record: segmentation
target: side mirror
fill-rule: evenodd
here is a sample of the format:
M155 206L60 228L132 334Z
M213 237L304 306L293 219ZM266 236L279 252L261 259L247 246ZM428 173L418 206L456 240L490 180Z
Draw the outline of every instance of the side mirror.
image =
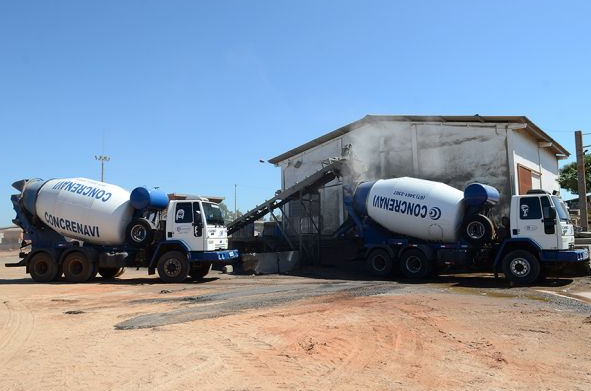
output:
M552 219L556 219L556 210L552 208L550 208L549 211L549 217Z

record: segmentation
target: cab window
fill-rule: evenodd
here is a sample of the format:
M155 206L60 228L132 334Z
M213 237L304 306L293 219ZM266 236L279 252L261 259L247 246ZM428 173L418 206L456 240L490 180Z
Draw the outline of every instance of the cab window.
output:
M176 207L175 216L175 223L191 223L192 221L192 210L191 203L182 202L178 203L177 203Z
M550 210L552 209L550 203L550 201L548 197L542 197L541 200L543 214L543 218L546 219L551 218L553 217L551 212Z
M524 197L520 199L520 204L519 209L520 219L525 220L542 219L542 214L541 207L539 197Z

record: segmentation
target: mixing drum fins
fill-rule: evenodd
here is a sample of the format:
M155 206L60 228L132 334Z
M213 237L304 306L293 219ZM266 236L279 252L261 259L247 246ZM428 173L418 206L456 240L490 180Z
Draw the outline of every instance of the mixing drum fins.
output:
M12 187L21 192L22 192L23 189L28 180L24 179L17 181L12 184Z

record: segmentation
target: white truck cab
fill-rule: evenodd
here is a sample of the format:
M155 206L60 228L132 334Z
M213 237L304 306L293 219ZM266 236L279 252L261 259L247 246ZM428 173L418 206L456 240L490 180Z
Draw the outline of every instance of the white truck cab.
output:
M537 244L541 250L570 250L574 249L574 227L570 221L566 207L560 198L541 190L534 190L525 195L513 196L511 202L511 216L510 223L511 237L516 239L521 238L526 238L531 240Z
M224 250L228 249L227 229L224 224L224 220L220 207L216 204L205 199L197 200L180 200L170 201L166 221L166 239L184 242L191 251L209 251Z

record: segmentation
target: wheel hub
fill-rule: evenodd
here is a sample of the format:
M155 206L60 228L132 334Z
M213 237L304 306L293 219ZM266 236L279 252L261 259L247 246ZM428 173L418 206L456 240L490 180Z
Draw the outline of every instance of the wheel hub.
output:
M171 277L175 277L180 271L182 267L181 263L178 259L174 258L173 258L166 260L164 266L164 270L167 276Z
M513 274L520 277L526 276L530 271L530 266L528 261L523 258L516 258L511 261L510 265L510 269L512 273Z
M377 271L382 271L386 269L386 265L387 263L385 259L381 256L377 256L373 258L373 268Z
M407 270L411 272L412 273L416 273L420 272L422 266L422 262L420 258L416 256L411 256L406 259L405 263Z
M49 269L49 267L47 263L45 262L37 262L34 267L35 268L35 272L39 275L43 275L47 273Z
M76 260L71 263L69 268L72 275L79 275L83 270L83 266L81 262L77 260Z

